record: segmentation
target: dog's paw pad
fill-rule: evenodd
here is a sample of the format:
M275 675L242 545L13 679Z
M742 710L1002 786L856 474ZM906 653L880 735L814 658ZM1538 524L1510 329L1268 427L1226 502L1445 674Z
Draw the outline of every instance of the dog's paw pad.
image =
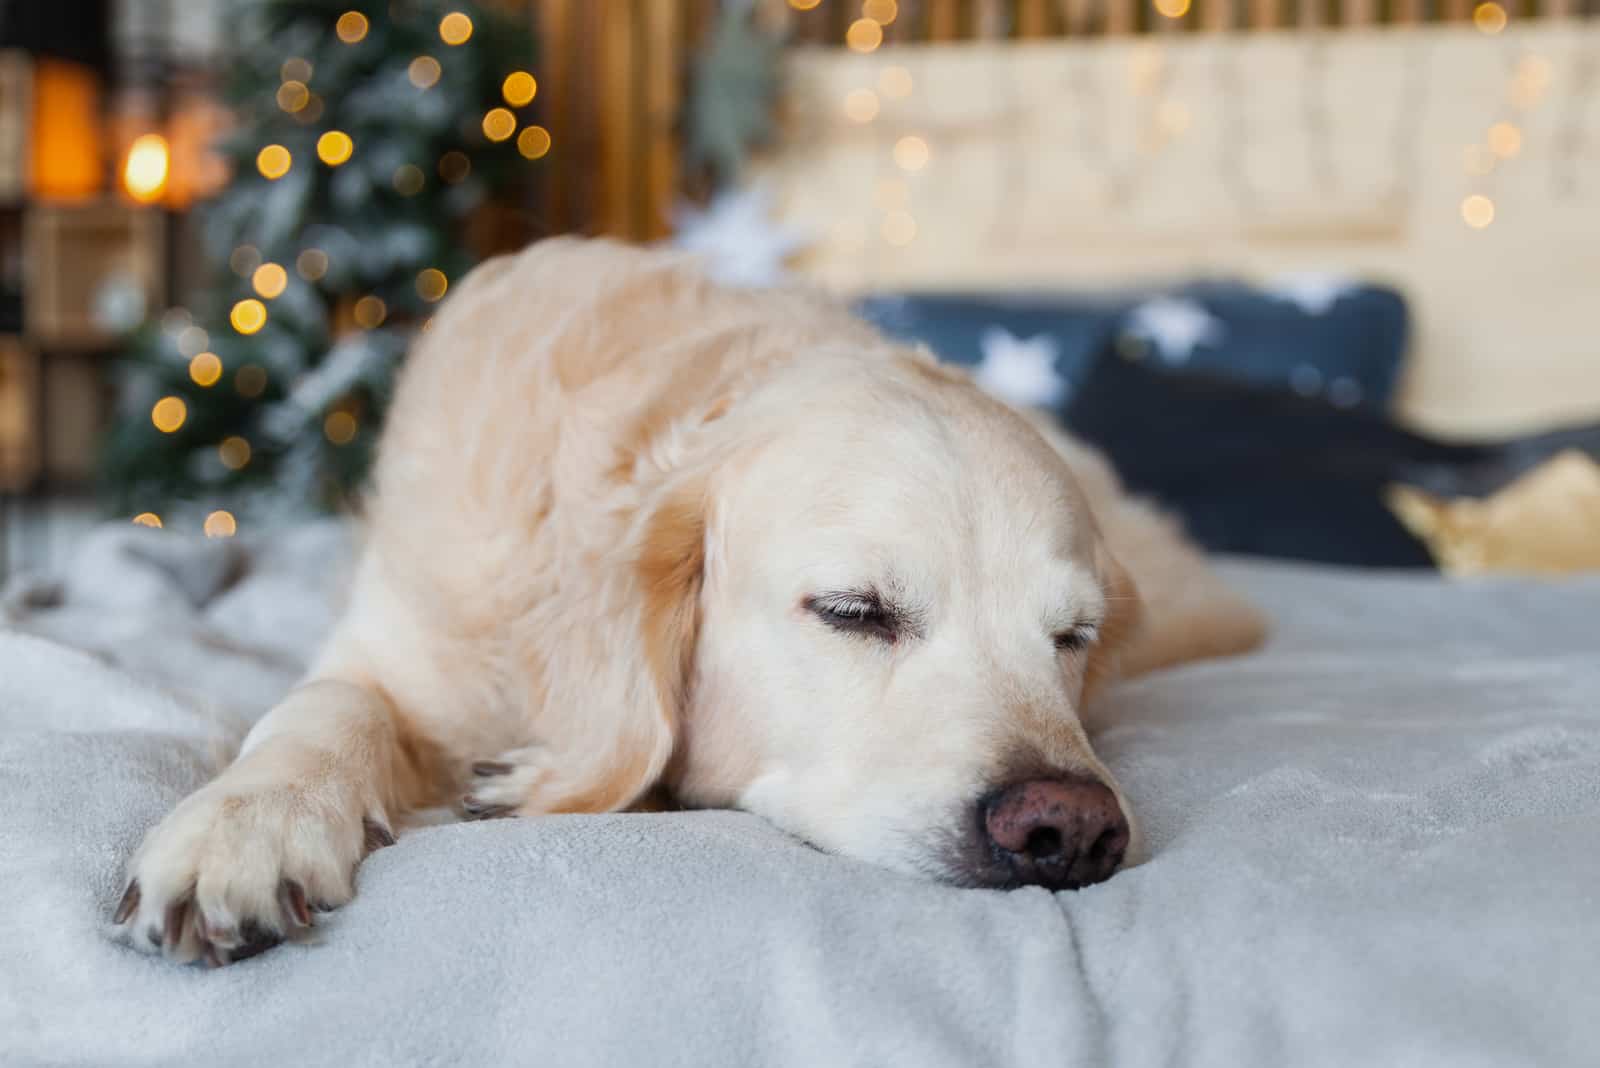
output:
M471 766L471 781L459 804L465 818L477 820L515 816L528 800L533 791L546 776L546 753L541 747L529 746L504 752L493 759L475 761Z

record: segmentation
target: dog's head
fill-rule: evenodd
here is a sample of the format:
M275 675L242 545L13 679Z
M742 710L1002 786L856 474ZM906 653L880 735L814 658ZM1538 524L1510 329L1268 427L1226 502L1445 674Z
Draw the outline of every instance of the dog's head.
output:
M982 395L964 379L907 353L881 363L820 356L739 401L719 422L713 462L683 477L648 516L639 545L646 655L675 720L667 784L685 804L749 809L824 849L968 885L1075 887L1105 879L1124 861L1133 833L1122 795L1090 747L1079 715L1085 695L1105 674L1137 618L1137 593L1110 553L1061 455L1016 413Z

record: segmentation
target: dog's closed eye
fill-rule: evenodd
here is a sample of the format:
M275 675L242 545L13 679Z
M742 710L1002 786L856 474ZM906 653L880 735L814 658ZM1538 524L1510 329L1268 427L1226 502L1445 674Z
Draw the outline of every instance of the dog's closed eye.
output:
M1098 627L1093 624L1080 624L1057 632L1052 637L1057 650L1065 652L1080 652L1092 644L1098 638Z
M906 621L903 613L873 589L830 592L806 597L803 607L824 623L839 631L866 636L890 643L897 641L905 630Z

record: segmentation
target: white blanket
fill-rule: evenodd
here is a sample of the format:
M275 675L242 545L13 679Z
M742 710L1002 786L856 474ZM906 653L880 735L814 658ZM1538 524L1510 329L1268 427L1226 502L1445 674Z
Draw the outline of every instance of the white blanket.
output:
M127 857L145 830L203 778L240 726L285 687L329 620L331 584L347 551L343 531L324 525L271 544L199 543L119 527L96 536L64 584L15 583L6 602L13 625L94 651L0 629L0 1064L1081 1065L1580 1065L1600 1060L1600 582L1463 584L1261 565L1228 568L1276 617L1270 649L1247 659L1190 666L1126 685L1107 702L1097 745L1138 806L1154 853L1148 863L1078 893L957 891L813 851L742 813L619 815L435 826L412 831L362 866L356 901L327 919L317 944L285 947L220 971L176 967L114 943L107 923Z

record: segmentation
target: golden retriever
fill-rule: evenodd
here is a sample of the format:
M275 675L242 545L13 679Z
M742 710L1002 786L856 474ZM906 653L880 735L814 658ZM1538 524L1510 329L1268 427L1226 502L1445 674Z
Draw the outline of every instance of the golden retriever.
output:
M969 886L1074 888L1107 878L1136 848L1126 800L1090 745L1082 719L1084 699L1114 674L1251 648L1263 633L1259 618L1154 511L1125 497L1102 459L979 391L965 375L884 337L830 302L802 292L721 290L679 255L563 238L484 264L464 280L414 347L388 417L349 605L306 680L256 724L235 762L153 828L130 863L128 888L113 917L141 950L218 964L244 958L312 925L314 912L349 901L358 863L413 812L446 805L470 818L627 810L662 792L684 806L745 808L823 849Z

